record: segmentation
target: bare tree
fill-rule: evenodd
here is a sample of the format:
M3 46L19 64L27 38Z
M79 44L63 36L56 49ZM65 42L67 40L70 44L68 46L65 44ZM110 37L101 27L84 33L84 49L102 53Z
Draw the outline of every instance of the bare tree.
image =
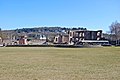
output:
M116 22L114 22L109 26L111 35L115 35L116 44L120 42L116 42L119 40L120 40L120 22L119 24L116 20Z
M0 27L0 36L2 39L2 32Z

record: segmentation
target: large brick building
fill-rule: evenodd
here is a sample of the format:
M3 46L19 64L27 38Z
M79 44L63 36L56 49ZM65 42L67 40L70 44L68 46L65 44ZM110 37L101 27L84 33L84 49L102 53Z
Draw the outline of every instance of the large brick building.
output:
M101 40L102 36L102 30L93 31L91 30L72 30L68 32L69 36L69 44L73 44L86 43L106 43L109 41L103 41Z
M102 30L93 31L91 30L71 30L67 32L69 33L65 34L68 36L61 35L57 35L54 40L54 43L59 43L57 44L65 43L65 42L71 45L74 45L86 43L94 44L92 43L99 44L108 43L108 41L105 41L101 40L102 36Z

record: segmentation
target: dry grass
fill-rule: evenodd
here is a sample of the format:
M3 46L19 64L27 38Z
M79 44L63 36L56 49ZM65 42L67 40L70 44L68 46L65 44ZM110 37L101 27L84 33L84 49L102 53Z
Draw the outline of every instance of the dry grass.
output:
M40 48L42 47L36 48L8 48L4 47L6 48L0 48L0 80L120 80L120 48L110 47L112 48L66 48L68 49L62 48Z

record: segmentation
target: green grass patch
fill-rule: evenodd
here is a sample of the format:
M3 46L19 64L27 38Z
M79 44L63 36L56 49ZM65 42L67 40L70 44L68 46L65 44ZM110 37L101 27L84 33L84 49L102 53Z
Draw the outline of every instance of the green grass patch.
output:
M1 47L0 50L0 80L120 80L120 47L116 47L96 48L53 48L43 47L45 48L39 47L13 47L15 48L9 47Z

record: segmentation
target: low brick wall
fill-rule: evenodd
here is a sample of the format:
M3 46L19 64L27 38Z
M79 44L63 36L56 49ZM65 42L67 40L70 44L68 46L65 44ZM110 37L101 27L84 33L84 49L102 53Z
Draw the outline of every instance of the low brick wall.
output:
M99 46L95 45L97 46L93 45L95 46L91 45L90 46L78 45L66 45L62 44L64 45L56 44L54 45L8 45L5 47L52 47L65 48L90 48L103 47L108 47L106 46ZM120 45L116 45L118 46L114 46L116 47L120 47Z
M61 44L63 45L57 44L53 45L8 45L5 47L53 47L66 48L82 48L84 46L79 46L71 45L67 45Z
M5 47L54 47L54 45L8 45Z

